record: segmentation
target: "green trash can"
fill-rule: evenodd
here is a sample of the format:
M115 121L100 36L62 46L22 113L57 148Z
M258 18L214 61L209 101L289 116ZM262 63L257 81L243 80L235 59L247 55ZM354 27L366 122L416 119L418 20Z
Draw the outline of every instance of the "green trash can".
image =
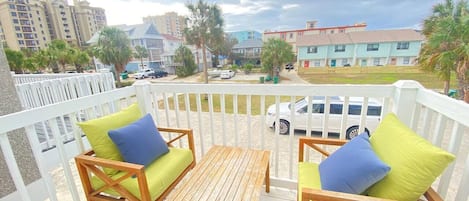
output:
M267 75L265 79L265 81L271 81L272 79L270 75Z
M120 74L122 79L124 80L128 78L128 73L126 73L124 72Z
M455 98L457 94L457 90L451 89L450 89L448 93L448 96L454 98Z
M273 79L273 83L276 84L278 84L279 80L279 77L275 76Z
M260 83L264 83L265 81L263 76L261 76L260 78L259 76L259 81Z

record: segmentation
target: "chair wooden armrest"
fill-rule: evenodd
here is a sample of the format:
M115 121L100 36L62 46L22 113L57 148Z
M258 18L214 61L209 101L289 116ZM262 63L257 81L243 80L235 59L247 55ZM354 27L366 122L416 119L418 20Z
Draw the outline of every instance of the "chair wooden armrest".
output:
M141 200L149 201L151 199L146 179L144 167L143 165L95 157L93 150L89 150L75 157L75 159L78 171L86 196L87 200L122 200L100 194L108 189L112 189L128 200L140 200L119 184L124 180L130 177L135 176L138 182L141 198ZM192 129L170 128L158 127L158 130L164 132L181 133L173 139L167 142L168 146L173 147L172 143L182 138L182 137L187 136L189 149L191 150L193 157L193 162L163 194L157 200L162 200L187 172L195 166L195 150L194 146L193 133ZM103 171L103 168L111 168L123 172L127 173L120 178L114 179ZM103 181L106 184L98 189L93 189L91 182L91 173Z
M302 193L302 201L310 200L333 201L337 200L338 201L376 201L380 200L384 201L385 199L366 196L337 192L316 189L302 188L300 193ZM304 157L305 145L312 148L327 157L331 154L317 145L326 145L341 146L348 142L348 140L334 139L324 138L304 137L300 137L299 142L299 162L304 162ZM425 198L429 201L444 201L435 190L430 187L424 194Z
M339 192L330 191L324 190L307 188L303 188L301 194L302 192L302 201L308 201L312 200L317 201L390 201L392 200L379 198L360 195L351 194Z
M310 147L327 157L331 154L318 146L316 145L328 145L341 146L347 142L349 141L345 140L336 139L322 138L304 137L300 137L299 140L299 162L303 162L304 160L304 149L305 145L309 146Z

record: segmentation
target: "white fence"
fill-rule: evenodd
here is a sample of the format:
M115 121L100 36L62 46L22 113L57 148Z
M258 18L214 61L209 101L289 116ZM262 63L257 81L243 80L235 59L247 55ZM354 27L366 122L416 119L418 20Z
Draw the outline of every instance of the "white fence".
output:
M43 106L95 94L115 89L115 82L112 73L96 73L92 74L74 73L68 73L64 74L19 74L13 76L16 83L17 92L19 96L21 104L24 110ZM50 128L46 122L39 122L34 125L37 132L42 149L49 149L55 147L55 141ZM57 118L60 130L71 129L69 116ZM72 135L67 135L66 132L61 132L65 135L62 137L65 143L74 139Z
M52 180L49 171L61 165L64 170L64 176L59 179L67 181L67 194L71 195L70 199L79 200L80 184L75 182L73 174L75 167L69 165L69 160L88 147L74 122L99 117L117 111L133 102L137 101L143 111L151 113L159 125L175 127L193 127L198 160L213 144L218 144L271 150L271 180L273 186L285 187L295 189L298 142L296 138L304 134L292 132L288 135L278 135L278 130L274 133L265 124L266 107L271 103L279 104L283 100L293 103L297 98L307 96L329 96L366 97L362 108L366 108L368 98L377 98L383 101L382 115L391 112L396 113L400 119L413 128L417 132L435 144L457 155L456 162L452 164L434 186L446 200L467 201L469 194L469 161L468 154L469 136L465 131L469 126L469 112L469 105L422 88L417 83L410 81L401 81L391 85L258 85L236 84L149 84L141 81L133 87L128 87L16 113L0 117L0 143L18 192L3 200L12 200L16 199L31 200L32 191L35 199L47 197L51 200L57 200L56 194L58 189ZM39 185L24 185L6 133L21 127L26 128L38 165L41 169L42 179L38 181ZM49 125L57 145L57 149L42 152L33 126L40 121ZM323 125L322 137L329 137L328 126L329 109L326 103ZM63 145L62 131L71 135L77 140ZM61 129L58 122L63 118L71 122L69 129ZM55 164L49 161L55 157L59 163ZM361 128L366 127L366 121L361 121ZM312 135L310 126L305 135ZM366 112L362 111L361 118L365 118ZM338 135L343 138L345 129ZM164 136L171 138L170 133ZM345 113L344 120L348 118Z

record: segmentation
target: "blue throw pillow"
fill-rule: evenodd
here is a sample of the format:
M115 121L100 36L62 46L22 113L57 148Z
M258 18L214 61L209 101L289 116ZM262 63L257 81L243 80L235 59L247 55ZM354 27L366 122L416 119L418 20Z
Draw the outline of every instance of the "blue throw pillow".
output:
M149 113L140 119L124 127L114 130L110 130L108 133L109 136L116 145L120 152L123 157L124 161L131 163L139 164L147 166L153 161L162 155L168 152L169 150L167 145L157 129L151 115Z
M385 177L391 168L379 159L372 149L367 132L363 133L353 139L337 150L319 165L320 178L321 182L321 186L323 190L327 190L347 193L358 194L362 193L371 186Z

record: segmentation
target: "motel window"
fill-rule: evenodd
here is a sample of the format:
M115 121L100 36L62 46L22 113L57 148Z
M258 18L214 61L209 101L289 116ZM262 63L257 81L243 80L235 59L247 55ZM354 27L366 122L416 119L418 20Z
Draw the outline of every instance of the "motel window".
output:
M314 67L319 67L320 65L320 60L315 60L314 63Z
M308 47L307 52L308 53L317 53L317 47L315 46L310 46L312 47Z
M348 59L342 59L342 65L344 65L348 64Z
M373 43L371 44L367 44L367 51L378 51L379 49L379 44L377 43Z
M345 45L335 45L335 52L345 52Z
M409 64L410 62L410 57L404 57L403 60L403 64Z
M374 58L373 61L374 65L376 66L380 65L380 58Z
M409 42L398 42L397 46L397 50L405 50L409 49Z

